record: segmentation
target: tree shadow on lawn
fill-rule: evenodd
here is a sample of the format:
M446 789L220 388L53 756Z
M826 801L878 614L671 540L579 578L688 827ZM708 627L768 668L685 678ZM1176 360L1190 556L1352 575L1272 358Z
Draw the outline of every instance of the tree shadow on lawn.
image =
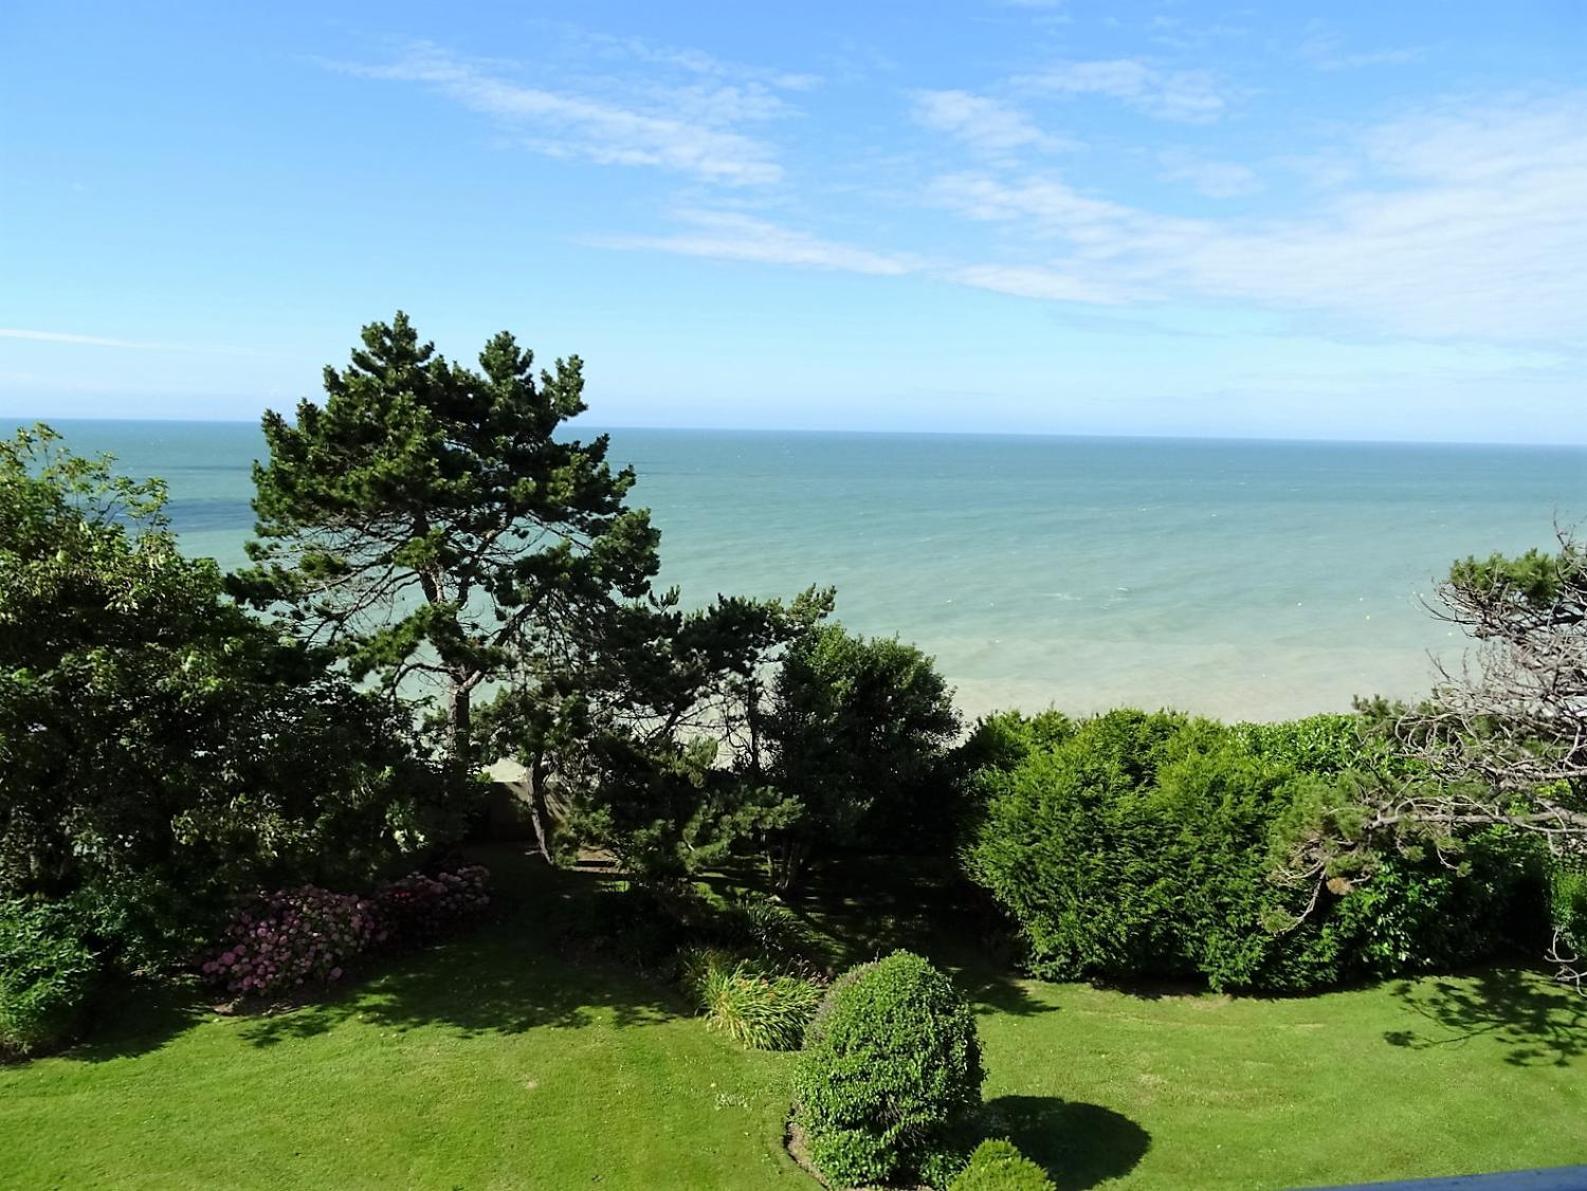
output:
M212 1012L196 982L188 980L162 984L135 982L103 995L95 1006L85 1029L86 1039L62 1052L63 1057L86 1062L98 1062L134 1057L157 1050Z
M825 943L833 973L904 948L922 955L950 972L962 993L974 1003L1017 1017L1056 1012L1059 1006L1032 996L1016 971L1008 924L983 893L936 866L913 859L869 856L864 863L833 864L814 873L798 893L781 899L813 935ZM763 888L753 874L738 873L729 879L707 878L720 891Z
M1050 1097L1010 1095L987 1101L982 1113L986 1133L990 1137L1006 1137L1027 1157L1046 1169L1060 1191L1082 1191L1131 1172L1150 1149L1151 1135L1131 1119L1102 1106Z
M592 960L568 960L551 949L514 938L512 921L495 924L478 933L417 954L399 957L386 972L327 1001L254 1020L243 1033L257 1047L321 1035L350 1020L398 1031L437 1025L465 1037L517 1034L536 1027L579 1028L605 1017L618 1027L646 1025L690 1014L680 995L666 985L618 964Z
M1392 989L1401 1002L1431 1025L1429 1033L1407 1030L1386 1032L1383 1039L1392 1045L1417 1049L1469 1043L1483 1037L1507 1049L1504 1061L1515 1066L1569 1066L1572 1060L1587 1054L1587 996L1548 982L1546 977L1526 969L1496 968L1481 971L1461 980L1439 979L1430 982L1400 982Z

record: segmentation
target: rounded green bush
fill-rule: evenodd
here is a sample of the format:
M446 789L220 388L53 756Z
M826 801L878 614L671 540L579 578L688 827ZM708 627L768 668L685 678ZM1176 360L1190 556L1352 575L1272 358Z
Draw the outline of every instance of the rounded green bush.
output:
M1021 1154L1010 1141L992 1138L981 1143L972 1154L968 1165L949 1185L948 1191L1054 1191L1055 1185L1042 1168Z
M20 900L0 901L0 1056L23 1056L64 1041L76 1023L99 975L100 963L63 915L49 907Z
M806 1033L805 1049L795 1075L795 1120L803 1132L812 1163L837 1187L894 1181L917 1174L921 1163L960 1122L979 1106L983 1072L973 1013L947 977L919 955L900 951L850 973L836 982Z

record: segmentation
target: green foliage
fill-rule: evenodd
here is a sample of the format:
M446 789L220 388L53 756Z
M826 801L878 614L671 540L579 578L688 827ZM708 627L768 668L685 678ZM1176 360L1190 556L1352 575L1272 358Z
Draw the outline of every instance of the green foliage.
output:
M807 1027L822 997L822 991L814 982L789 974L766 970L753 961L737 959L721 949L699 948L686 951L681 960L682 983L711 1025L748 1047L767 1050L794 1050L801 1045Z
M1377 856L1370 879L1353 884L1344 873L1306 911L1314 888L1278 880L1291 838L1326 812L1339 820L1350 815L1357 765L1368 763L1373 753L1348 717L1328 716L1279 725L1221 725L1167 713L1120 711L1094 718L1052 744L1030 747L1005 770L988 765L975 778L987 799L984 818L966 854L967 870L1014 916L1027 940L1031 970L1046 978L1201 977L1216 988L1302 991L1362 975L1384 975L1466 963L1492 953L1502 938L1508 914L1536 868L1525 843L1503 832L1467 839L1456 866L1415 851Z
M429 676L443 685L449 745L459 759L472 756L471 695L478 684L513 670L521 701L533 694L552 720L565 692L545 668L589 622L603 619L615 597L642 597L657 569L657 535L644 511L625 507L633 471L610 469L604 435L585 444L557 432L584 409L582 362L575 356L534 377L533 356L504 331L487 342L474 369L446 360L398 313L390 324L368 324L347 368L324 372L325 405L301 401L294 421L270 411L263 422L271 460L254 468L259 540L249 545L257 566L236 580L235 590L261 606L277 606L305 637L332 641L356 678L371 676L395 690L410 676Z
M1521 555L1512 557L1496 553L1484 559L1469 557L1452 565L1448 581L1451 586L1495 606L1508 606L1515 612L1530 612L1550 608L1565 591L1587 587L1587 551L1578 543L1565 539L1557 552L1532 549Z
M1580 958L1587 955L1587 870L1557 858L1549 867L1549 896L1551 924L1559 934L1560 954Z
M965 772L970 773L985 769L1004 771L1012 769L1033 751L1050 749L1072 736L1078 726L1071 718L1058 711L1051 709L1028 716L1016 710L1002 711L982 717L968 737L956 752Z
M783 902L751 891L727 905L719 915L715 930L729 941L765 962L786 970L807 971L813 969L819 950L817 941L807 925Z
M590 734L586 756L590 779L585 796L575 801L586 839L617 854L628 866L650 879L682 876L727 859L738 842L784 828L797 813L793 800L752 768L745 770L728 763L745 738L753 736L754 690L772 655L813 628L832 608L832 592L810 589L789 602L722 597L705 609L682 614L673 606L627 611L617 623L620 643L608 656L608 677L600 685L612 694L601 710L599 730Z
M795 1075L795 1114L816 1167L836 1185L850 1186L904 1179L916 1175L928 1155L979 1105L983 1073L974 1017L947 977L919 956L900 950L837 981L806 1033L805 1048Z
M107 459L82 460L59 448L56 434L42 427L0 444L0 896L71 898L100 943L114 942L128 966L148 964L201 938L230 894L270 880L362 873L433 840L446 829L433 813L441 777L408 750L401 716L326 669L324 656L280 635L224 599L214 562L184 558L162 513L163 487L116 477Z
M100 976L100 962L62 909L19 899L0 901L0 1057L27 1055L63 1042L70 1036Z
M1055 1185L1042 1168L1021 1154L1011 1141L1000 1139L988 1139L980 1144L971 1155L968 1165L949 1185L949 1191L1054 1191Z
M770 755L770 782L794 804L793 822L771 836L779 884L792 884L808 856L832 849L906 850L934 841L945 845L956 822L943 761L960 724L948 688L927 654L901 641L850 634L839 624L825 624L800 635L788 648L773 684L770 710L762 729Z

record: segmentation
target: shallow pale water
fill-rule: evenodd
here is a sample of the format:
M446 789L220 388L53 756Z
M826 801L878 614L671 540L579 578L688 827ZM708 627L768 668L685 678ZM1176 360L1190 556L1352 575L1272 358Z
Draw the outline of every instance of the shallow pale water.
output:
M1416 695L1431 681L1430 651L1451 651L1461 643L1420 604L1453 557L1550 544L1554 525L1587 519L1587 449L1018 437L613 430L613 456L640 472L634 500L651 508L663 534L664 581L678 583L691 601L717 593L791 594L813 582L838 586L840 619L867 633L899 634L934 654L970 712L1011 705L1085 711L1121 704L1170 705L1229 717L1268 718L1347 707L1354 694ZM60 422L74 450L115 452L125 472L162 475L170 482L172 517L186 548L236 566L251 525L249 464L264 448L255 426L223 423Z

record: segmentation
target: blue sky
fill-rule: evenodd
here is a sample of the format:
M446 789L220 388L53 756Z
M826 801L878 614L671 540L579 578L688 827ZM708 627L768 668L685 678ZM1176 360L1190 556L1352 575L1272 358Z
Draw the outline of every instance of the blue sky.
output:
M360 324L404 307L448 355L471 356L489 332L509 327L543 356L583 355L594 422L606 424L1587 442L1587 8L1576 2L1275 4L1042 2L807 4L86 4L9 0L0 16L0 416L245 417L317 392L320 366L343 360Z

